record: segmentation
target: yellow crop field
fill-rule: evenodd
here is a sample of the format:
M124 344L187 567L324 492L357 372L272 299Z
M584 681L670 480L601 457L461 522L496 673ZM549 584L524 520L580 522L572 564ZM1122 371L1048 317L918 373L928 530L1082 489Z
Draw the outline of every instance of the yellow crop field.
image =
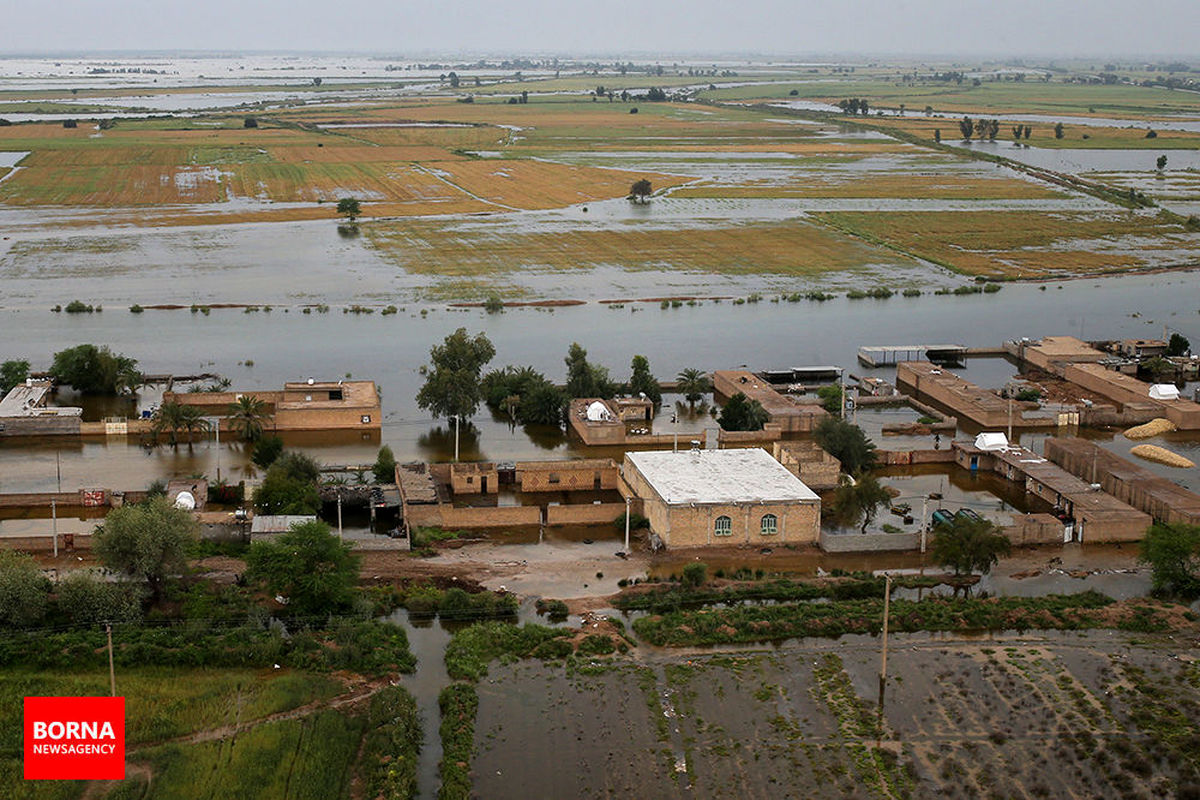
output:
M1149 258L1147 250L1157 250L1164 261L1176 264L1194 259L1200 245L1200 238L1166 215L1155 216L1125 212L1070 212L961 211L955 212L835 212L816 214L812 216L834 228L968 274L1022 278L1160 266Z
M523 230L498 217L459 223L421 221L373 224L363 229L371 245L408 271L449 276L470 276L532 269L561 270L613 265L629 269L677 269L736 274L773 273L787 275L808 275L880 264L912 264L911 260L833 231L801 221L773 223L667 228L645 225L557 230Z
M984 177L973 175L922 173L906 173L827 174L816 176L805 173L790 182L766 181L748 181L739 184L707 183L685 186L671 192L671 197L688 198L898 198L992 200L1064 198L1065 194L1038 183L1005 177Z
M431 163L426 165L432 174L437 175L468 193L507 207L531 210L555 208L578 203L623 196L628 193L632 183L644 177L650 179L657 188L685 183L686 178L652 173L638 173L527 160L487 159Z

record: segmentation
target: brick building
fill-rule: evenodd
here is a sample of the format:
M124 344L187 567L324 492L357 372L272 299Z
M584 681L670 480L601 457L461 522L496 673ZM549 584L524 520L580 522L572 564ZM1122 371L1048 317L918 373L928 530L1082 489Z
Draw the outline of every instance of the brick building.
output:
M643 505L652 530L669 547L739 544L817 544L819 534L821 502L816 494L760 447L734 450L693 450L685 452L630 452L624 457L624 478Z
M270 431L368 430L381 431L381 405L377 387L373 381L340 381L334 382L312 381L288 382L282 391L164 393L163 403L173 402L201 408L204 413L221 418L221 429L227 429L230 406L243 397L253 397L263 402L267 419L263 426Z

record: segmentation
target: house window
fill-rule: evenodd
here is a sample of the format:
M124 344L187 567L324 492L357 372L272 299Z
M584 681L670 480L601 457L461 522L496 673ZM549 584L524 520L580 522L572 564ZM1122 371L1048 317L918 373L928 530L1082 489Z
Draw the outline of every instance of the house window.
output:
M714 525L714 536L732 536L732 530L731 517L723 515L716 518Z
M473 485L473 477L469 475L466 479L466 483L469 485Z
M559 474L555 473L550 473L548 477L548 482L551 484L559 484L561 480Z
M775 535L778 530L778 521L776 515L772 514L766 514L761 519L760 530L762 535Z
M334 401L339 401L343 400L343 391L340 389L336 390L331 390L329 393L329 400Z

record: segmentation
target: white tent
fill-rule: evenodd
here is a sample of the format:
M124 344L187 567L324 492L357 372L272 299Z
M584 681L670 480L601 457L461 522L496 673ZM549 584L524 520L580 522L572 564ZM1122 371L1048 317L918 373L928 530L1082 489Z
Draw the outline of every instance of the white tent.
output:
M1009 444L1006 435L1001 432L983 432L978 435L975 440L975 445L978 449L989 452L995 451L999 451L1007 449Z
M607 407L602 401L595 401L588 406L586 413L587 421L597 422L612 421L612 416Z
M181 491L177 496L174 504L176 508L184 510L194 510L196 506L196 499L190 491Z
M1167 401L1178 400L1180 396L1178 388L1173 384L1152 384L1149 390L1149 397L1154 400Z

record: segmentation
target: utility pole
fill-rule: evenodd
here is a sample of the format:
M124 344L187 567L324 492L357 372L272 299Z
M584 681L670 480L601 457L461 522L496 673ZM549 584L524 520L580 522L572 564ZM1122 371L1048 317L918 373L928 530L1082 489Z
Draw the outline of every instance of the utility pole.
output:
M844 422L845 418L846 407L845 388L845 380L844 371L839 374L841 417Z
M920 552L923 556L926 552L927 530L927 515L928 497L922 497L922 518L920 534ZM922 573L923 571L924 560L922 558Z
M338 524L339 540L342 540L343 536L342 509L342 497L340 489L337 492L337 514Z
M57 538L58 534L57 527L56 500L52 499L51 503L52 511L52 525L53 547L53 555L56 560L58 556L58 543Z
M106 629L109 667L110 673L110 686L111 696L116 696L115 685L115 675L113 655L112 634L111 623L106 623Z
M62 492L61 485L61 462L60 453L56 450L56 467L57 489L58 494Z
M889 573L885 577L885 589L882 634L881 665L879 680L879 704L878 711L880 722L882 722L885 692L887 665L888 630L890 603L891 577Z
M624 551L627 555L630 550L630 515L631 501L629 497L625 497L625 502L626 506L625 525Z
M1013 399L1010 391L1008 399L1008 415L1007 438L1010 444L1012 441Z
M455 414L454 419L455 439L454 460L457 463L459 459L459 431L461 419L460 415Z

